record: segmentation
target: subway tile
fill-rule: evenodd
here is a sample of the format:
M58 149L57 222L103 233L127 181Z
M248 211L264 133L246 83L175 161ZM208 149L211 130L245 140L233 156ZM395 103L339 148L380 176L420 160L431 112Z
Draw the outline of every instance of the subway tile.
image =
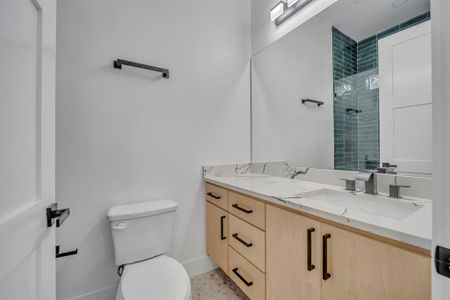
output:
M394 33L397 33L400 29L400 25L396 25L378 34L377 35L377 39L381 39Z
M430 16L429 11L418 16L400 24L400 29L402 30L416 25L429 20L430 18Z

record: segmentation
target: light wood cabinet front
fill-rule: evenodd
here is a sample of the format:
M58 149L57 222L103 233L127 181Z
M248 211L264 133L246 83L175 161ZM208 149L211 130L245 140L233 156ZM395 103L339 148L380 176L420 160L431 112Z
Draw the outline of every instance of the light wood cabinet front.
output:
M207 253L252 300L364 300L431 300L431 260L426 250L382 237L351 227L335 223L327 219L321 218L287 208L273 205L246 195L213 185L206 184L206 239Z
M241 254L245 257L262 271L265 272L265 250L266 246L265 239L265 232L252 225L249 224L230 214L229 215L229 244Z
M322 300L426 300L431 299L431 269L430 258L413 252L390 245L326 224L322 224L322 235L329 234L330 236L327 240L327 260L328 264L327 268L331 278L322 281Z
M259 270L252 264L231 247L229 247L229 271L228 273L230 277L244 292L250 299L255 300L265 300L265 274ZM280 300L283 298L278 298Z
M294 213L273 206L267 205L266 249L267 261L266 269L267 287L267 299L276 300L304 299L307 300L321 300L321 273L322 269L321 258L321 223ZM308 250L311 250L309 264L308 263ZM310 245L308 242L308 234L310 237Z
M211 184L207 183L205 188L206 192L206 200L211 202L225 210L229 209L228 208L228 190L225 189Z
M206 244L207 254L213 258L214 260L225 273L228 273L228 213L220 208L206 201Z
M228 210L229 212L250 223L264 230L265 228L265 203L247 196L234 192L230 191L229 193Z

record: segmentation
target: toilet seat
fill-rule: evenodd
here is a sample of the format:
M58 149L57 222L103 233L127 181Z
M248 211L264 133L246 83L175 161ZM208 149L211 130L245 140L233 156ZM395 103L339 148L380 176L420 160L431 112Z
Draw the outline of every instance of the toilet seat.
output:
M174 259L164 255L160 256L140 262L125 266L121 279L117 295L117 300L185 300L190 299L191 288L189 276L183 266L179 262Z

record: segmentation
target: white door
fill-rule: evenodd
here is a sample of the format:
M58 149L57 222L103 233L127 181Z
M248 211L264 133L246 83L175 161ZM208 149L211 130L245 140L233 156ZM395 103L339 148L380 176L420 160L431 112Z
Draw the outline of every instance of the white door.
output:
M445 247L450 249L450 199L449 195L450 181L450 81L450 36L449 32L450 24L450 0L431 0L432 28L433 74L433 152L434 154L433 165L433 242L432 253L434 254L437 246ZM437 273L433 261L432 292L432 300L445 300L450 299L450 279Z
M47 228L46 219L46 207L55 200L55 180L54 176L55 138L54 110L55 100L55 56L56 0L0 0L0 186L0 300L16 300L35 299L50 300L55 299L55 228Z
M431 175L432 171L432 115L431 48L431 29L430 22L426 22L379 40L379 47L380 101L380 161L398 165L398 172L422 175Z

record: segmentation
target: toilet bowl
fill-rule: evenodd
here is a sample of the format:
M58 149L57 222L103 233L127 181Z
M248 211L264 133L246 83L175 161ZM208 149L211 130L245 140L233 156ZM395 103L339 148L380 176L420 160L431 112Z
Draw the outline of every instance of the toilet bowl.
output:
M116 300L191 300L191 288L189 276L181 263L165 254L170 250L173 222L178 204L170 199L149 202L118 206L111 208L107 214L111 227L114 246L115 263L122 270L121 277L117 293Z
M174 259L164 255L163 255L144 261L125 266L118 289L116 300L181 300L191 300L191 289L189 277L182 265Z

